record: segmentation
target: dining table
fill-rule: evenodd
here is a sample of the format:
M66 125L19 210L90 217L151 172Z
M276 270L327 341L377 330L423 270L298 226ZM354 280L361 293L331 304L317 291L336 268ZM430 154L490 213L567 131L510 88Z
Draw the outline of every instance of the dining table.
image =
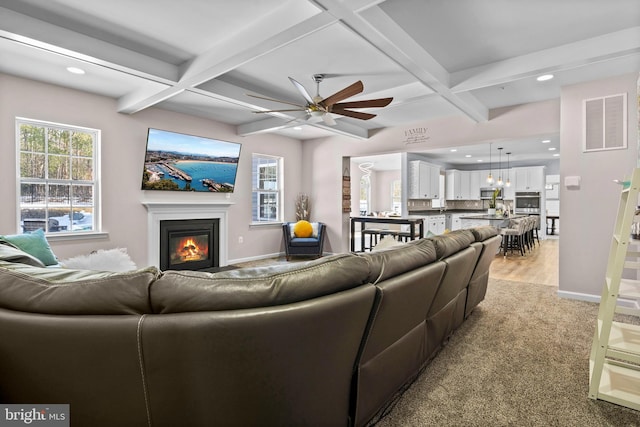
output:
M366 224L384 224L407 225L409 226L409 232L408 236L409 240L413 240L417 238L424 238L424 217L420 216L410 215L408 216L359 216L350 218L351 233L350 242L350 248L351 252L355 252L356 224L360 224L360 251L363 252L365 247L365 236Z

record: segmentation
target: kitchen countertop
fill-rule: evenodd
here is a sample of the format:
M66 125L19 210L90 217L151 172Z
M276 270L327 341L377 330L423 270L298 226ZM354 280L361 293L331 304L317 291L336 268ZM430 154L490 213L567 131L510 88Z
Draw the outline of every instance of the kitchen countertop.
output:
M424 216L440 215L453 214L481 214L482 212L486 212L486 209L478 210L463 210L450 209L442 211L436 210L412 211L410 213L410 215L415 216L415 215Z
M513 215L509 216L511 217L506 217L502 215L476 214L478 215L471 215L463 217L461 218L464 219L470 219L493 220L502 220L513 219L520 218L528 216L526 215L519 214Z

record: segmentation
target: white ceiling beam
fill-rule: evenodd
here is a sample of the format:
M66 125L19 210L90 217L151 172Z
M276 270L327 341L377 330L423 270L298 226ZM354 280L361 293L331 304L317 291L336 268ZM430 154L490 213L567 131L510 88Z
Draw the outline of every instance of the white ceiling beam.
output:
M268 117L259 120L239 125L235 128L237 129L236 133L241 136L245 136L274 131L296 126L305 125L309 123L296 122L294 117L289 118L277 117ZM305 115L303 114L299 119L303 119Z
M85 35L0 7L0 37L22 44L85 62L108 68L136 76L144 79L166 84L175 83L178 79L178 67L173 65Z
M576 42L512 58L452 73L451 78L453 85L452 90L456 92L469 91L491 86L504 84L521 79L534 77L546 73L551 73L583 66L640 52L640 26L639 26Z
M346 8L344 3L335 0L315 0L330 13L336 16L355 32L414 76L421 82L444 98L465 115L476 122L483 122L488 120L488 109L472 96L468 94L462 97L452 91L449 86L449 73L427 52L378 6L372 4L358 11Z
M177 94L186 89L192 88L232 70L254 59L293 42L299 39L324 28L336 22L335 18L325 13L320 13L284 31L266 39L259 39L253 38L244 40L245 46L237 45L234 39L227 42L233 45L232 53L221 59L219 55L215 61L215 52L220 51L218 47L209 52L205 53L202 61L195 61L193 66L197 67L197 71L191 72L187 71L188 76L182 79L172 87L159 92L152 96L134 96L123 98L118 102L118 112L132 114L152 106Z

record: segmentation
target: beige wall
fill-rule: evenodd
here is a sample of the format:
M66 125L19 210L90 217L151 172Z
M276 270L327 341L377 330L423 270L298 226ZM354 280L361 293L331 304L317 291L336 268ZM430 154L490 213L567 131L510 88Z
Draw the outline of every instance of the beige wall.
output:
M638 162L638 121L636 89L638 74L634 73L614 78L564 87L562 91L561 127L560 198L561 237L560 242L560 295L576 298L593 299L600 296L606 271L606 266L620 195L621 186L613 183L613 179L621 179L629 175ZM628 102L628 149L620 150L582 153L582 99L611 95L627 92ZM580 189L569 189L563 184L566 176L579 176L581 180Z
M125 247L138 265L147 265L147 212L141 203L142 197L194 200L225 198L223 194L141 192L140 184L148 126L242 143L242 149L235 191L230 200L234 204L229 210L229 261L248 259L282 252L282 234L280 226L251 227L251 156L253 152L285 157L285 220L295 219L294 209L295 197L301 190L301 141L268 134L243 137L236 135L236 127L204 119L154 108L132 115L118 114L116 103L113 99L6 75L0 74L0 171L2 198L0 209L0 234L11 234L17 231L15 136L15 117L21 117L100 129L102 133L102 215L103 229L108 232L108 238L96 240L51 241L54 251L61 259L103 248ZM244 237L244 244L238 243L238 236Z

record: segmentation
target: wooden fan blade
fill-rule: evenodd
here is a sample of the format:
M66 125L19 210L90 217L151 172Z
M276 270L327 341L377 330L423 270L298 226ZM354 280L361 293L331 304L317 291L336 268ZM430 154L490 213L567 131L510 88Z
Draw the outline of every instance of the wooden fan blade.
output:
M384 107L388 105L392 102L393 98L382 98L380 99L364 100L360 101L356 101L341 103L334 104L333 108L337 107L344 108L363 108L380 107Z
M368 120L373 118L377 116L376 115L367 113L348 110L344 110L344 109L339 108L337 109L332 109L332 113L363 120Z
M364 88L362 81L358 81L343 89L324 99L320 102L323 106L328 107L333 105L345 99L355 95L362 92Z
M299 107L306 110L306 106L286 101L270 98L252 94L247 94L248 96L256 98L275 102L282 103Z
M290 77L289 78L289 79L299 92L309 104L314 104L313 98L312 98L302 84L301 84L294 79Z

